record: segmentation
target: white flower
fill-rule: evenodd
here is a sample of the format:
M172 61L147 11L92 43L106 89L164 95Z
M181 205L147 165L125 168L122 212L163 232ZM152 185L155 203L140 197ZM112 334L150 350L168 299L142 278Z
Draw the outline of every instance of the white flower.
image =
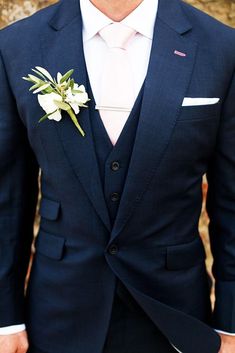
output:
M62 77L62 75L59 71L57 74L57 83L60 84L60 81Z
M43 110L47 113L45 114L52 114L48 116L48 119L52 120L59 121L62 119L61 111L58 108L54 101L58 101L62 102L62 97L58 94L53 92L51 93L42 95L38 95L38 101Z
M83 137L86 136L78 121L76 116L80 111L80 107L87 108L86 104L89 100L89 99L84 86L73 82L75 80L70 78L74 71L72 68L63 75L59 72L57 74L56 79L53 79L51 74L45 69L37 65L33 70L34 75L30 74L26 77L22 77L25 81L29 81L32 85L29 90L33 92L33 94L38 94L38 101L43 110L46 112L39 120L40 123L48 119L58 121L62 120L62 111L67 112L72 121Z
M85 90L85 88L83 85L79 86L77 85L79 84L74 84L74 86L73 91L70 87L66 92L66 97L65 102L66 102L71 106L75 113L76 114L78 114L80 110L79 108L80 106L84 106L85 102L86 104L88 100L88 95ZM77 92L73 92L74 90L78 91L82 91L78 93Z

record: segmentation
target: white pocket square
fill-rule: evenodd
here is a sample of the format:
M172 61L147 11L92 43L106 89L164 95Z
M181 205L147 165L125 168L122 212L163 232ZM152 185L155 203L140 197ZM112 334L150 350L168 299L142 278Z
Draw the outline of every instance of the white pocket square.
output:
M182 106L195 106L206 105L210 105L217 104L219 102L220 98L197 98L185 97L183 101Z

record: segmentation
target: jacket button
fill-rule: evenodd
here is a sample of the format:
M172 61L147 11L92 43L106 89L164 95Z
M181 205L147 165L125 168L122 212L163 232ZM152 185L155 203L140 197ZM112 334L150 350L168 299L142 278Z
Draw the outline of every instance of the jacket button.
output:
M120 197L119 193L115 192L116 193L111 194L111 199L114 203L115 202L119 201Z
M120 168L120 163L117 161L113 161L111 164L111 170L114 171L118 171Z
M109 254L114 255L116 255L118 252L118 246L116 244L112 244L112 246L111 244L108 250Z

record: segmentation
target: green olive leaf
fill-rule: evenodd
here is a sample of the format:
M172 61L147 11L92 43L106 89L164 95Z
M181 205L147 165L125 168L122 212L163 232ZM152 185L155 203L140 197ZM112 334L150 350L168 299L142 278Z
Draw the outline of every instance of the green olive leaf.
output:
M71 109L70 105L64 102L59 101L55 100L54 99L54 103L58 106L57 107L63 110L67 111Z
M73 74L74 70L72 69L70 70L63 75L60 81L60 84L64 82Z

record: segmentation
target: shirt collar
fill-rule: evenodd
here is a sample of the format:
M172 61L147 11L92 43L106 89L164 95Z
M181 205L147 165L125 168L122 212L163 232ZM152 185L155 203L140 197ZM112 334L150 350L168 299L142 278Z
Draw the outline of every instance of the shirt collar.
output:
M130 27L151 40L153 39L154 26L156 18L158 6L158 0L143 0L141 4L121 22L127 26ZM80 0L80 4L82 17L83 21L83 39L85 43L87 41L96 35L101 29L115 21L112 20L99 10L92 4L90 0Z

